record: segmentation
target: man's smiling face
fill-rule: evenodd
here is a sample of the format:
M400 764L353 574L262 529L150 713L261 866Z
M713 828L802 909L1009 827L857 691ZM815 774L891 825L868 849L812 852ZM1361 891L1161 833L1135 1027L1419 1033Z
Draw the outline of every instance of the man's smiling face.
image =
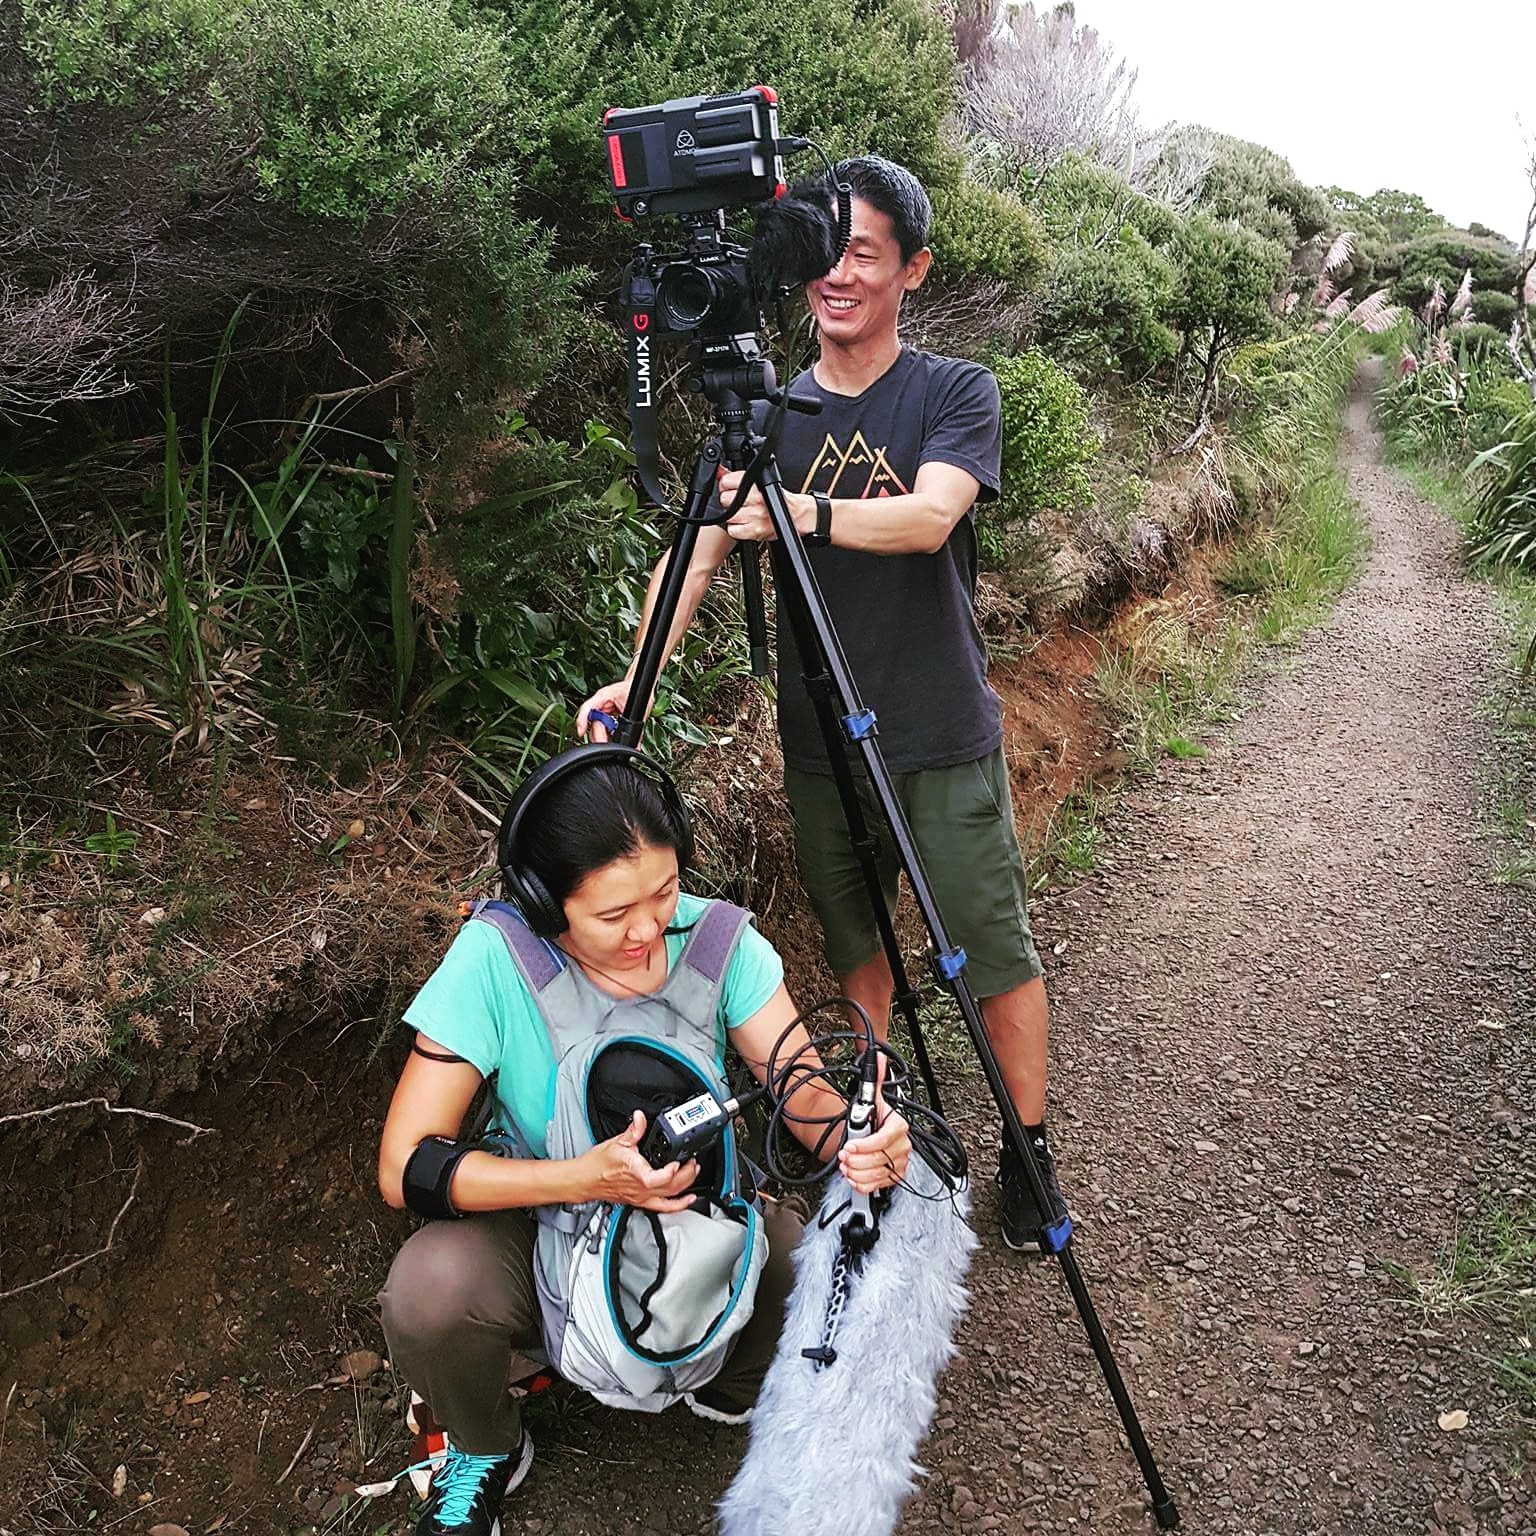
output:
M910 261L905 262L889 216L857 196L852 201L852 230L849 244L837 266L825 276L806 285L807 298L824 344L844 348L894 335L902 296L922 284L931 257L926 248L915 253Z

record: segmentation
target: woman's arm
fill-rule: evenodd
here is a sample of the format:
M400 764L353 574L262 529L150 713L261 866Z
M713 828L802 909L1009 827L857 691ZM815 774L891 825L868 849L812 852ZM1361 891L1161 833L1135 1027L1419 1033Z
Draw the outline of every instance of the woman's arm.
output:
M634 1205L659 1212L685 1209L693 1201L682 1194L697 1177L697 1164L652 1170L636 1149L646 1123L639 1111L628 1130L575 1159L510 1159L477 1150L466 1155L455 1168L448 1196L455 1210L468 1213L560 1203L577 1204L599 1199ZM456 1137L482 1076L469 1062L443 1062L411 1052L397 1084L381 1138L378 1177L382 1197L392 1208L404 1209L403 1174L410 1157L423 1138L434 1135ZM443 1053L443 1048L419 1032L416 1039L423 1049Z
M844 1147L842 1122L848 1111L848 1101L822 1080L806 1081L800 1067L813 1071L821 1062L803 1025L797 1025L786 1035L798 1013L786 987L781 983L769 1002L732 1032L732 1042L760 1083L766 1082L769 1058L782 1036L775 1065L781 1070L790 1060L796 1061L798 1086L789 1098L784 1122L807 1149L826 1162L836 1155L845 1178L863 1194L899 1183L905 1175L911 1149L908 1123L880 1097L876 1109L877 1127L868 1135Z

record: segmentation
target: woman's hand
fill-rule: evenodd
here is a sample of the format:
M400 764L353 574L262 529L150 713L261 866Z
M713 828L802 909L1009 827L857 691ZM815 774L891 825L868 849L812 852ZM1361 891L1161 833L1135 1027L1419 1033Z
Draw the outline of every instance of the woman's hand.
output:
M576 733L579 738L601 743L610 740L610 732L602 722L591 717L593 710L600 711L615 719L619 718L627 707L633 681L627 677L597 691L580 706L576 714Z
M617 1136L601 1143L577 1160L583 1165L583 1183L589 1188L588 1199L614 1202L662 1213L686 1210L694 1203L694 1196L685 1193L700 1175L697 1160L654 1170L637 1149L646 1129L646 1116L636 1109L629 1127Z
M877 1128L868 1135L845 1143L838 1152L839 1169L855 1190L862 1194L871 1194L900 1183L905 1177L911 1151L909 1126L904 1117L890 1107L882 1095L877 1101Z

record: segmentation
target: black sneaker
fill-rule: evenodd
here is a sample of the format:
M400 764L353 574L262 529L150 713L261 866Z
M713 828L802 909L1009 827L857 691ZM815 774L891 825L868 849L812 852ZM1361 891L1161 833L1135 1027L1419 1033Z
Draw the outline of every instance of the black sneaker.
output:
M533 1443L525 1431L516 1451L502 1457L470 1455L449 1443L442 1463L433 1473L425 1508L416 1528L416 1536L499 1536L503 1498L522 1483L533 1461Z
M1018 1155L1005 1140L996 1179L999 1195L1000 1230L1004 1244L1017 1252L1059 1252L1072 1230L1067 1207L1058 1182L1054 1160L1047 1145L1036 1145L1035 1154L1047 1198L1048 1211L1041 1215Z

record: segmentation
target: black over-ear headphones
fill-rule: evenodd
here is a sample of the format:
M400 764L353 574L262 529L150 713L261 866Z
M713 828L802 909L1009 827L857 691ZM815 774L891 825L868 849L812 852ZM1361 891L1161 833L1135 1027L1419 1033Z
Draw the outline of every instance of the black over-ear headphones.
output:
M518 906L533 932L552 939L566 928L563 909L536 873L525 865L520 854L520 833L539 797L558 781L583 768L623 762L646 776L658 791L674 834L680 875L686 870L695 849L690 814L672 779L658 762L635 749L610 742L579 746L551 758L519 786L505 812L498 837L498 859L505 897Z

